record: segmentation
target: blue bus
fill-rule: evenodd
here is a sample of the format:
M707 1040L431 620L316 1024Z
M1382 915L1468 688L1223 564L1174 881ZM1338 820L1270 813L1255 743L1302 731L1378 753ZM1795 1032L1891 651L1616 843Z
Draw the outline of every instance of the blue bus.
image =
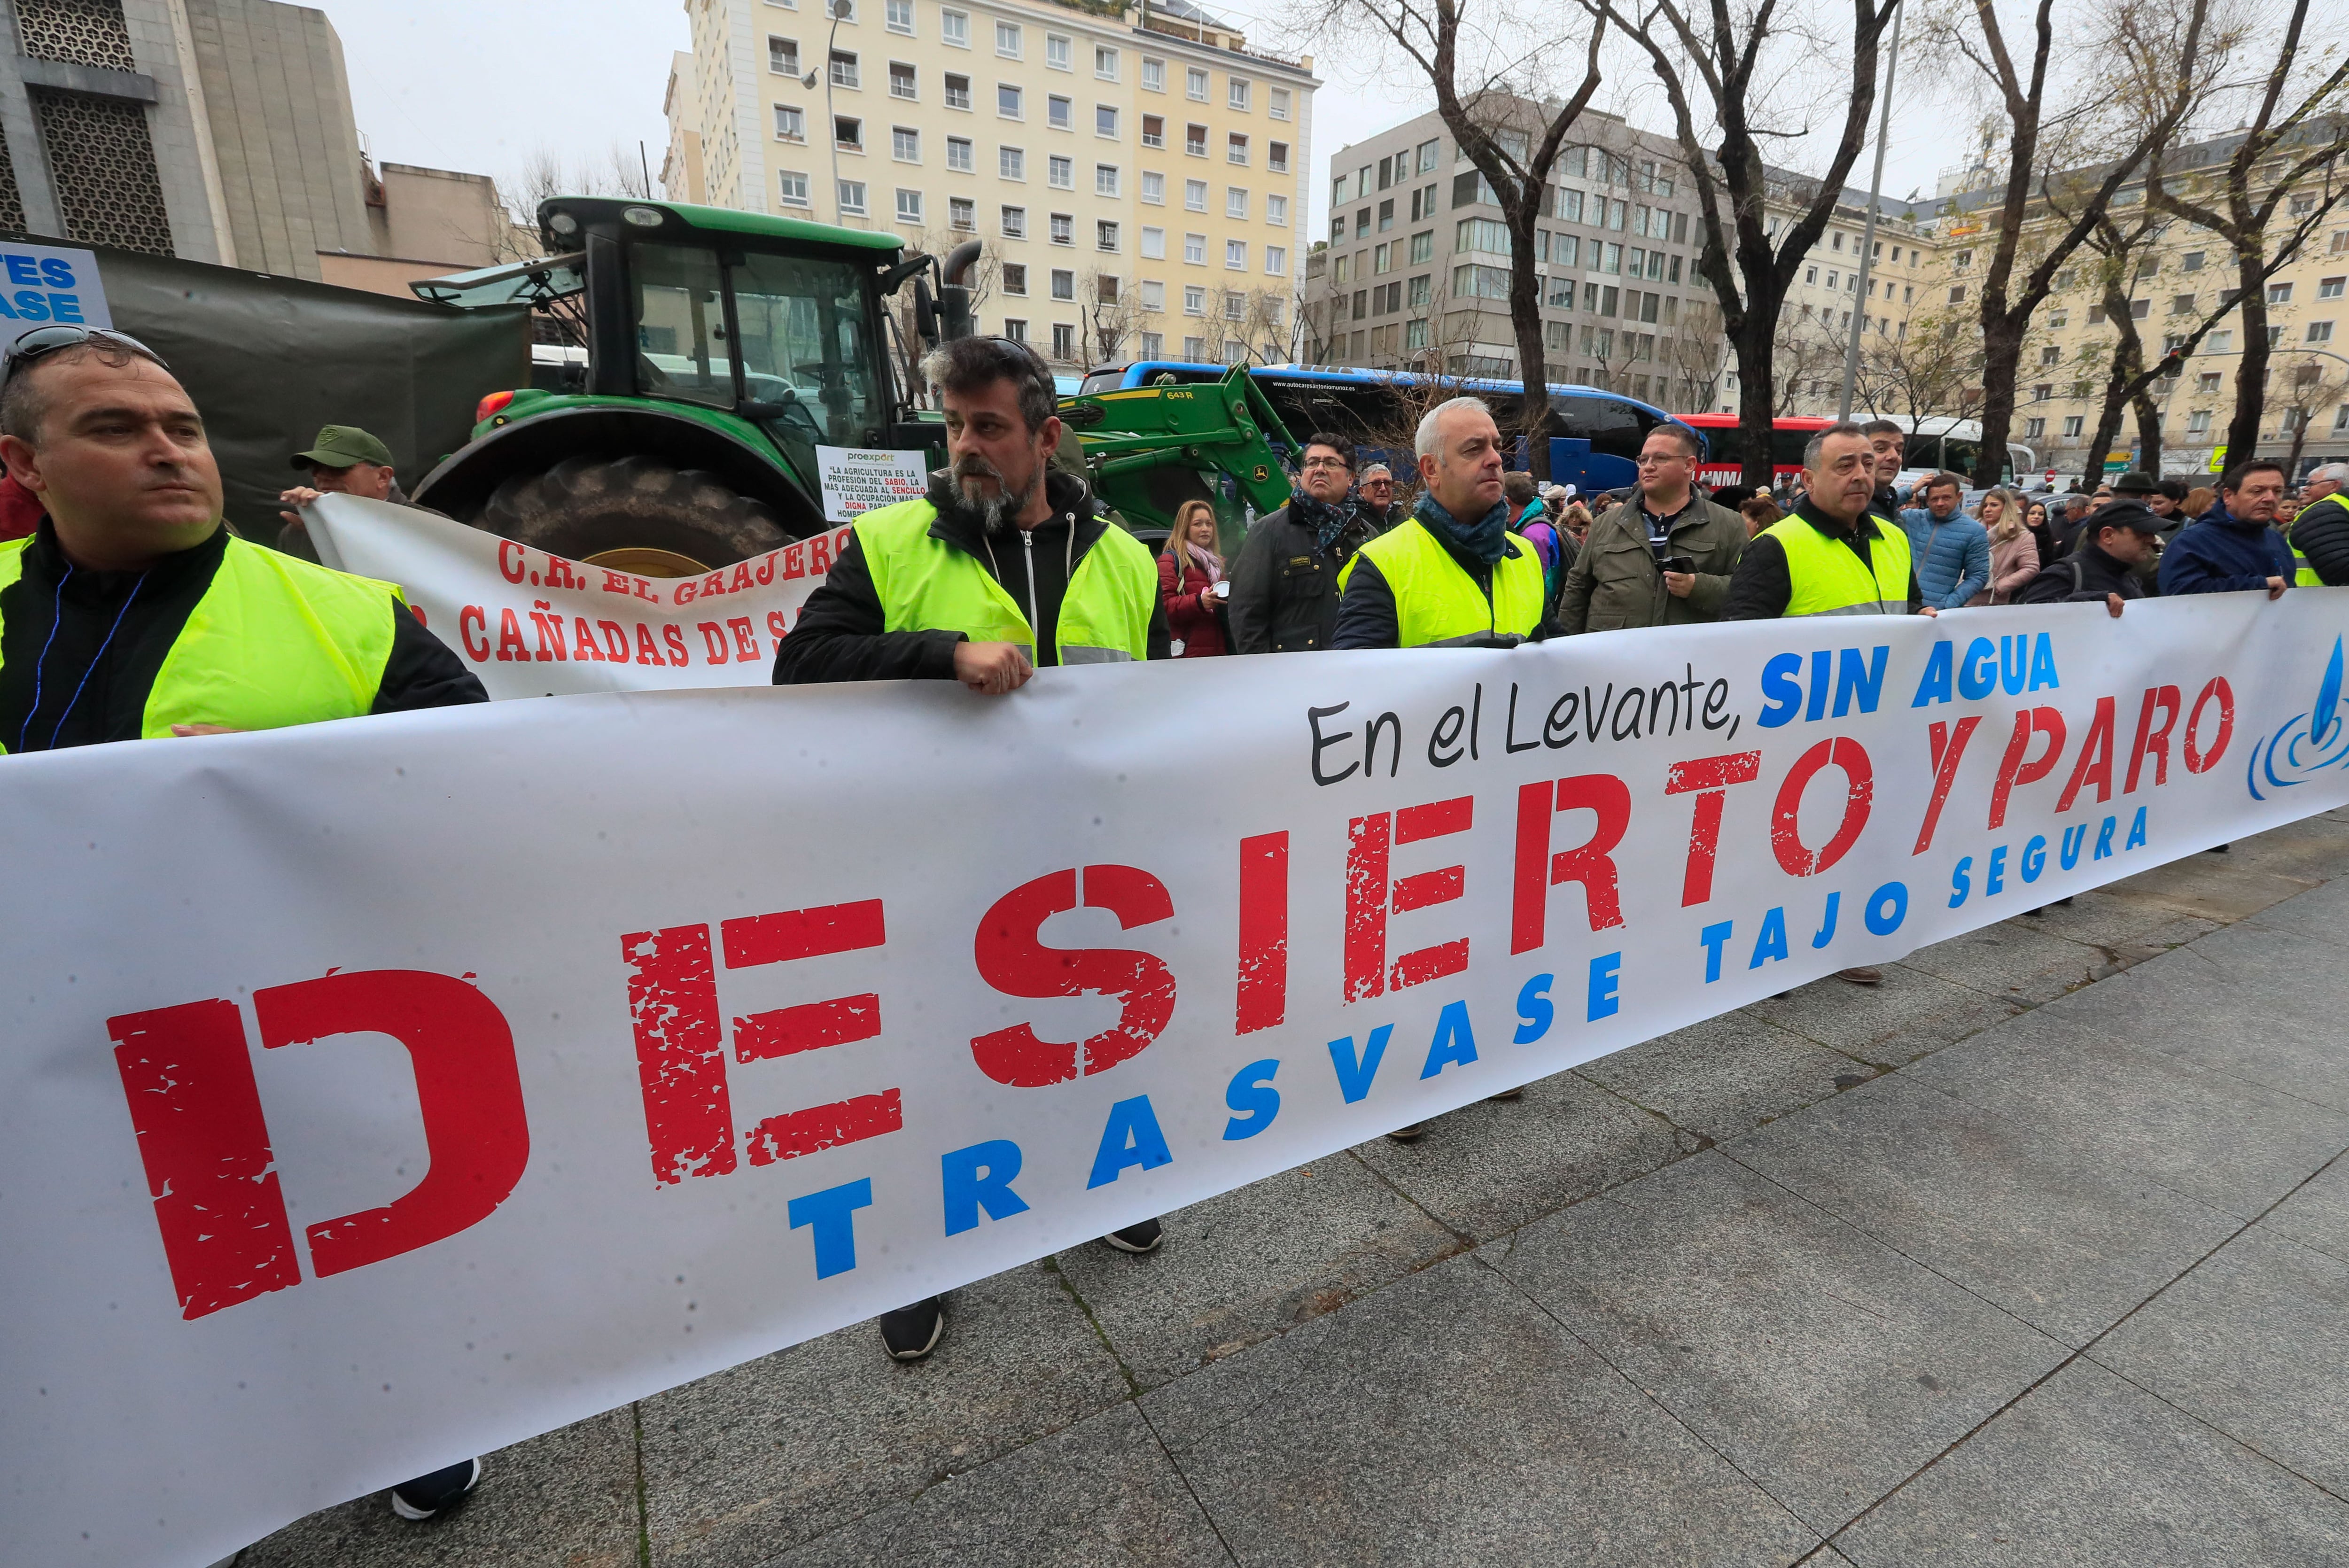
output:
M1381 452L1406 420L1410 392L1425 379L1413 372L1254 366L1250 371L1292 435L1300 440L1315 430L1343 436L1371 452ZM1588 387L1554 384L1549 387L1550 469L1553 482L1576 485L1583 495L1630 486L1637 480L1636 459L1649 432L1660 423L1679 424L1703 444L1703 436L1671 414L1626 396ZM1095 367L1083 379L1081 390L1086 395L1156 384L1215 381L1226 373L1227 366L1196 362L1146 360ZM1519 383L1496 379L1446 377L1442 386L1485 400L1504 432L1520 427L1524 390ZM1384 456L1406 478L1413 466L1408 448ZM1528 467L1522 435L1508 463L1514 469Z

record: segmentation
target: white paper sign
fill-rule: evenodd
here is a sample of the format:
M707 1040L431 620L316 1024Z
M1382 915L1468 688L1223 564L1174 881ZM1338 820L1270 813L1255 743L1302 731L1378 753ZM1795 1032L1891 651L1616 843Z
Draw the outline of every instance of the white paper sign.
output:
M109 328L112 324L96 258L89 250L0 242L0 349L27 332L50 325L74 325Z
M848 522L868 511L923 497L928 481L926 452L817 446L819 471L827 521Z

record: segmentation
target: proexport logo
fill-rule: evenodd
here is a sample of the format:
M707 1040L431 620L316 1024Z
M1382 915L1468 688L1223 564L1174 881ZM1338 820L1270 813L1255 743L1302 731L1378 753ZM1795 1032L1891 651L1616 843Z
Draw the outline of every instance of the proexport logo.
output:
M2343 718L2344 644L2337 636L2310 712L2292 717L2272 735L2251 748L2247 765L2247 787L2254 799L2267 799L2261 781L2271 790L2298 786L2323 771L2349 764L2349 723Z

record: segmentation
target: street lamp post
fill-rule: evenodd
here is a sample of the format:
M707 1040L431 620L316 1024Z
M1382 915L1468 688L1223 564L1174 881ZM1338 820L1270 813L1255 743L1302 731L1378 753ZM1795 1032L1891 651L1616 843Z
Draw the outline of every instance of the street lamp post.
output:
M836 119L833 114L833 78L832 63L838 26L843 13L853 0L828 0L832 26L828 32L824 58L819 67L809 69L801 78L803 90L812 90L820 69L824 78L825 124L824 132L830 150L830 165L833 193L834 224L843 226L841 206Z
M1883 173L1889 139L1889 122L1904 7L1895 10L1892 34L1888 55L1878 139L1865 231L1860 248L1860 262L1855 287L1857 296L1847 346L1838 416L1839 422L1851 420L1860 347L1865 325Z

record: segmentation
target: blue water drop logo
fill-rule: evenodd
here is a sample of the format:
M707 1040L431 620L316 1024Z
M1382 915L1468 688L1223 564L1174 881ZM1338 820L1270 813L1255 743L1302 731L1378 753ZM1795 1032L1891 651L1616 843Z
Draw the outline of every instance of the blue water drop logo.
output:
M2333 739L2343 723L2338 711L2343 685L2344 668L2344 642L2337 635L2325 672L2311 711L2312 742L2320 751Z
M2341 713L2344 672L2344 638L2337 636L2309 713L2293 716L2271 737L2252 747L2247 764L2246 785L2254 799L2267 799L2262 780L2269 790L2296 787L2320 772L2349 765L2349 727Z

